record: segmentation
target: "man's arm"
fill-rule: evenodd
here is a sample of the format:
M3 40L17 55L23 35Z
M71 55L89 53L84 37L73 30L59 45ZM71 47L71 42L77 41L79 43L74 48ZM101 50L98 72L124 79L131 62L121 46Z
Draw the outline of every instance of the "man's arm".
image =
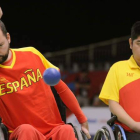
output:
M0 8L0 20L3 14L1 7Z
M62 100L65 105L74 113L78 120L81 125L82 130L86 135L89 140L91 137L89 133L89 131L87 119L82 111L76 98L72 92L65 83L61 80L60 81L55 87L54 85L54 87Z
M109 107L111 112L115 115L116 115L118 120L126 125L130 128L138 133L140 133L140 122L137 122L132 119L122 107L118 102L111 100L109 100Z

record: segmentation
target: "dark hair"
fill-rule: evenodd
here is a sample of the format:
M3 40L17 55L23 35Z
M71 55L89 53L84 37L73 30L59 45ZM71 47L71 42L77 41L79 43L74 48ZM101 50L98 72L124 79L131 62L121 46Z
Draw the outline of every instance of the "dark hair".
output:
M140 21L138 21L134 23L131 29L131 38L133 42L136 38L137 39L138 36L140 36Z
M4 36L7 37L7 31L5 26L3 22L0 20L0 28L3 33Z

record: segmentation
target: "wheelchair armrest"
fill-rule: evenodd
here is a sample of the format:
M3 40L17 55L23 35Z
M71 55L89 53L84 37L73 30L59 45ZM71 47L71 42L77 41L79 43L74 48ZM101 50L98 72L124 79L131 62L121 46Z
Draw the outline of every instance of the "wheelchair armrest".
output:
M112 118L108 120L107 123L109 126L113 126L114 122L117 120L117 116L113 115L115 116L110 117Z

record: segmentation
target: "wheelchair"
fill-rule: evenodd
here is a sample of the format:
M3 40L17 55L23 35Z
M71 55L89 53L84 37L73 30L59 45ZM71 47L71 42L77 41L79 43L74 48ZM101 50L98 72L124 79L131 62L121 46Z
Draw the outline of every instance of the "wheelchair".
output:
M0 120L0 140L8 140L8 130L6 126L1 122L1 117Z
M53 93L58 107L62 120L66 123L66 112L66 107L60 98L56 91L52 86L51 88ZM75 134L75 136L77 139L78 140L88 140L85 134L76 126L75 126L71 123L67 123L68 124L72 126ZM6 126L1 122L1 117L0 120L0 140L6 140L10 139L8 137L8 130Z
M124 129L119 125L114 123L117 119L117 118L116 116L112 116L111 119L110 118L107 122L107 125L103 126L102 128L98 130L94 136L93 140L127 140L126 137Z

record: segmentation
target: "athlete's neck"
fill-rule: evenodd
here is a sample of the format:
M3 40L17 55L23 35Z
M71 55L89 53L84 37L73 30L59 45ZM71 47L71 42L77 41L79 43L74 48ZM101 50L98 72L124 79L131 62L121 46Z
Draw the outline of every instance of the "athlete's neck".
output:
M138 66L140 67L140 60L138 60L133 56L134 59Z
M12 55L12 53L10 49L9 48L9 52L7 60L5 62L9 61L11 59Z
M5 65L10 65L12 62L13 55L11 50L9 48L9 52L8 57L4 63L2 64Z

